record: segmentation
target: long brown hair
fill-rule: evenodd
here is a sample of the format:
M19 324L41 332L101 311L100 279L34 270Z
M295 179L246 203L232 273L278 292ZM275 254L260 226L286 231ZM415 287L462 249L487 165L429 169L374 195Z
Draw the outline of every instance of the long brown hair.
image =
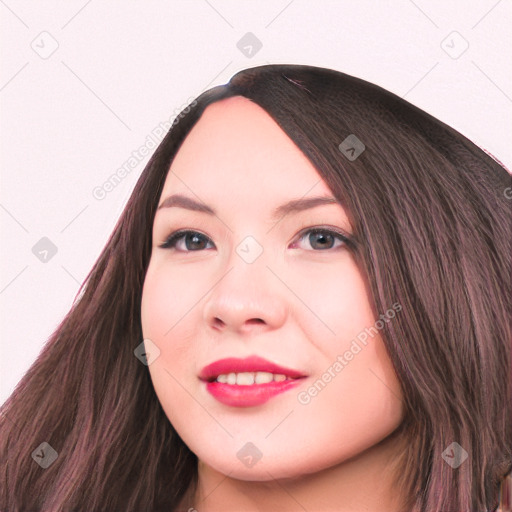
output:
M8 512L35 510L142 511L175 510L183 495L197 484L197 460L170 424L155 394L147 368L133 353L142 340L140 309L143 282L151 254L153 218L168 170L179 146L209 104L237 94L248 98L266 110L309 159L349 213L356 234L363 242L356 258L369 281L375 312L399 301L404 312L385 325L382 335L403 390L405 417L401 430L408 441L397 482L414 512L483 511L497 508L500 481L511 468L511 364L512 272L510 176L501 165L461 134L418 108L378 86L334 70L299 65L267 65L240 71L227 83L204 92L182 112L147 164L110 238L79 291L71 308L0 411L1 486L0 509ZM469 456L457 469L447 463L443 454L455 441ZM49 450L45 442L58 454L56 460L45 469L35 462L34 450ZM355 158L342 143L354 135L364 150Z

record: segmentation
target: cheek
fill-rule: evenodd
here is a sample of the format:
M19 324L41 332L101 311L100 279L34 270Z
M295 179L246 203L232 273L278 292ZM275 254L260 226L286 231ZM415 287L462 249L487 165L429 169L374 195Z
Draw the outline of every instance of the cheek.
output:
M180 383L184 381L193 367L193 358L194 350L191 333L187 331L191 324L192 315L187 313L194 301L186 295L186 276L161 266L150 264L146 274L143 288L141 306L141 318L142 330L144 339L149 339L159 347L160 354L148 368L156 394L167 416L172 423L177 420L175 411L186 410L189 397L184 391Z
M381 441L398 427L403 419L404 408L401 387L381 337L376 335L364 343L353 344L350 351L350 338L339 338L336 345L321 345L327 360L310 383L310 387L305 387L297 398L300 403L296 419L307 435L329 439L341 439L342 441L333 451L333 457L342 459L353 456Z
M159 347L162 360L154 363L164 363L166 367L175 366L179 357L190 348L190 327L194 318L190 307L198 300L192 296L191 287L187 285L188 280L186 276L163 266L149 266L146 275L143 288L141 306L141 319L143 338L150 339ZM157 364L150 366L150 371L157 368Z
M166 311L174 311L173 294L166 292L168 279L163 275L155 273L149 266L145 279L143 289L141 305L141 319L144 338L161 338L172 325L170 323L172 319L166 315Z
M179 325L180 318L185 319L185 314L193 303L192 292L195 284L185 272L178 272L175 267L167 266L160 261L149 265L144 282L141 307L141 316L144 335L148 337L155 336L160 338L164 336L169 337L174 329Z
M377 319L371 307L368 285L352 258L321 268L312 264L306 279L302 278L296 282L302 298L314 314L307 314L301 322L302 329L325 357L323 366L317 368L321 382L311 392L313 398L304 411L304 422L307 418L316 425L314 418L324 418L330 414L334 425L361 443L377 441L380 436L393 430L401 421L402 413L401 388L377 325ZM356 433L369 431L368 438L359 438ZM369 426L378 424L382 427L369 430ZM333 366L341 356L342 365Z
M303 322L302 326L314 339L320 336L330 339L329 343L335 343L343 338L348 340L354 337L366 328L374 325L376 319L370 304L368 291L364 280L356 264L348 254L339 262L320 265L316 262L310 264L299 273L289 274L297 295L302 300L309 310L306 316L309 322Z

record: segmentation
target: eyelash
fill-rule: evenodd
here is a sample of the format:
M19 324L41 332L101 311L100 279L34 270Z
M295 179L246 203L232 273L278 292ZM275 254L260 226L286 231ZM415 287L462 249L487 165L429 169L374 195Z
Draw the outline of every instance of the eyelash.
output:
M355 247L355 241L349 236L339 231L332 228L322 227L312 227L300 231L296 240L300 242L308 235L311 233L322 233L332 235L343 243L341 246L320 250L311 249L314 252L324 252L333 251L341 248L344 246ZM207 239L208 243L212 240L207 236L200 232L195 230L183 229L172 233L169 235L163 244L159 245L159 248L166 249L174 249L177 242L189 233L197 234ZM179 250L179 252L189 253L190 252L200 252L206 249L194 250Z

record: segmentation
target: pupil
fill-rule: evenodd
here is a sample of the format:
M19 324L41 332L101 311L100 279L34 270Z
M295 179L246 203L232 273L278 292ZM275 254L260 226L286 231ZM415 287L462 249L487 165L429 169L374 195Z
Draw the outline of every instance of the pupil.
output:
M186 237L186 246L188 250L192 249L192 248L188 242L191 241L192 244L201 244L201 241L205 242L204 241L204 240L205 239L201 240L203 238L198 234L188 234ZM193 247L196 248L197 250L197 247Z
M320 249L325 249L326 247L325 243L325 239L330 239L331 243L333 240L333 236L329 234L319 233L311 233L310 238L310 242L312 247L315 248L315 244L319 241L323 240L324 243L319 244ZM332 246L332 242L331 244L327 243L328 247L327 248L331 248Z

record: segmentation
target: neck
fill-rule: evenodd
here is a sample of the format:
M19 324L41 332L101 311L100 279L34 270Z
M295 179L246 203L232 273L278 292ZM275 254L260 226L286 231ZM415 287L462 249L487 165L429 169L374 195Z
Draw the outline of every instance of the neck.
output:
M198 467L198 484L195 493L187 493L181 503L179 511L202 512L237 512L241 510L252 512L264 510L278 510L282 512L294 512L298 510L316 510L346 512L361 512L371 510L382 512L398 512L404 510L405 497L400 495L394 487L394 476L399 469L397 465L397 457L403 444L403 437L392 435L360 454L335 466L324 469L318 472L293 478L281 479L277 478L266 481L252 481L238 480L222 474L200 461Z

